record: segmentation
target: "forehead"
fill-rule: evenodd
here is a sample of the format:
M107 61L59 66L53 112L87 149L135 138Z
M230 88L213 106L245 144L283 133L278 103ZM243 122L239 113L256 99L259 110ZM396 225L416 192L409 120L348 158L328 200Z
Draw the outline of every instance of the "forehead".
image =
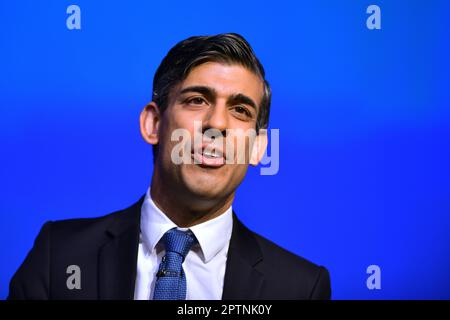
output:
M180 90L190 86L206 86L212 88L217 92L218 96L226 97L232 95L239 94L244 94L253 99L256 103L260 103L263 95L263 83L259 76L258 76L251 71L244 67L236 64L229 64L214 62L208 62L193 68L188 75L180 85Z

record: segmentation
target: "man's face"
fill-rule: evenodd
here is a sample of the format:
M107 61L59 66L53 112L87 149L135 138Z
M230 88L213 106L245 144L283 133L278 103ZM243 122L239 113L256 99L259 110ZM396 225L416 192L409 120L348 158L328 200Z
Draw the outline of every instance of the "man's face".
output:
M249 157L245 156L245 163L239 162L237 157L250 154L253 147L251 139L245 138L246 131L255 129L260 104L263 94L263 83L259 77L244 67L234 64L225 64L213 62L207 62L192 69L186 79L172 89L169 96L168 106L161 116L158 132L158 153L155 165L155 169L161 170L160 175L169 185L176 186L176 190L187 192L201 198L208 199L226 197L233 193L244 177L249 164ZM177 129L183 129L191 135L190 144L184 147L181 152L185 158L193 160L190 164L174 164L172 151L179 141L172 141L172 133ZM223 140L218 138L214 139L202 134L207 129L214 129L218 132L223 132ZM207 145L215 147L212 155L204 150ZM194 144L194 136L202 139ZM245 141L244 145L238 143L237 140ZM234 155L230 152L232 148Z

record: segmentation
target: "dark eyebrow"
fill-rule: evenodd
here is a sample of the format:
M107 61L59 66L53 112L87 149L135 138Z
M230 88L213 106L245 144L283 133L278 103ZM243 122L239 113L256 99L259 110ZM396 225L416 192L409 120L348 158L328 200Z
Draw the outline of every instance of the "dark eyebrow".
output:
M257 106L255 102L249 97L243 94L239 93L231 96L228 99L228 104L239 104L239 103L248 105L252 107L256 112L257 110Z
M180 91L180 95L186 93L192 92L196 92L201 94L205 96L208 100L214 101L216 96L217 96L216 92L213 88L206 86L191 86L184 88Z

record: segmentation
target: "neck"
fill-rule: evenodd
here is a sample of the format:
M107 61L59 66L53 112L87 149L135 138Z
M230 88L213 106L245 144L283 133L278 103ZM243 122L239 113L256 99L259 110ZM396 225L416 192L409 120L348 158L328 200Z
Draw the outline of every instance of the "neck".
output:
M234 191L233 193L222 198L206 199L192 194L185 190L175 190L169 186L164 186L153 175L150 191L152 199L156 206L167 215L169 219L175 223L179 227L188 228L215 218L224 213L231 205L234 198Z

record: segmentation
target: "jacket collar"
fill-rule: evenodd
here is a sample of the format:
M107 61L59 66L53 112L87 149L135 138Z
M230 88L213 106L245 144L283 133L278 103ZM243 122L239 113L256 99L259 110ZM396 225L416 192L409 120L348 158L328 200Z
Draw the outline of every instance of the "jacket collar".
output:
M137 260L140 231L140 223L141 207L144 200L144 195L134 205L120 212L116 213L106 231L108 239L99 251L99 266L98 270L99 288L99 299L117 299L130 300L134 299L134 294L137 264ZM258 299L264 282L264 275L256 268L263 259L261 249L252 232L244 226L233 211L233 226L227 258L222 300L239 299Z
M120 299L126 300L134 298L134 291L136 275L138 247L139 243L140 228L139 226L141 206L145 196L142 196L139 201L130 207L116 214L108 227L106 231L109 240L104 244L99 253L99 266L98 270L99 288L99 299Z

